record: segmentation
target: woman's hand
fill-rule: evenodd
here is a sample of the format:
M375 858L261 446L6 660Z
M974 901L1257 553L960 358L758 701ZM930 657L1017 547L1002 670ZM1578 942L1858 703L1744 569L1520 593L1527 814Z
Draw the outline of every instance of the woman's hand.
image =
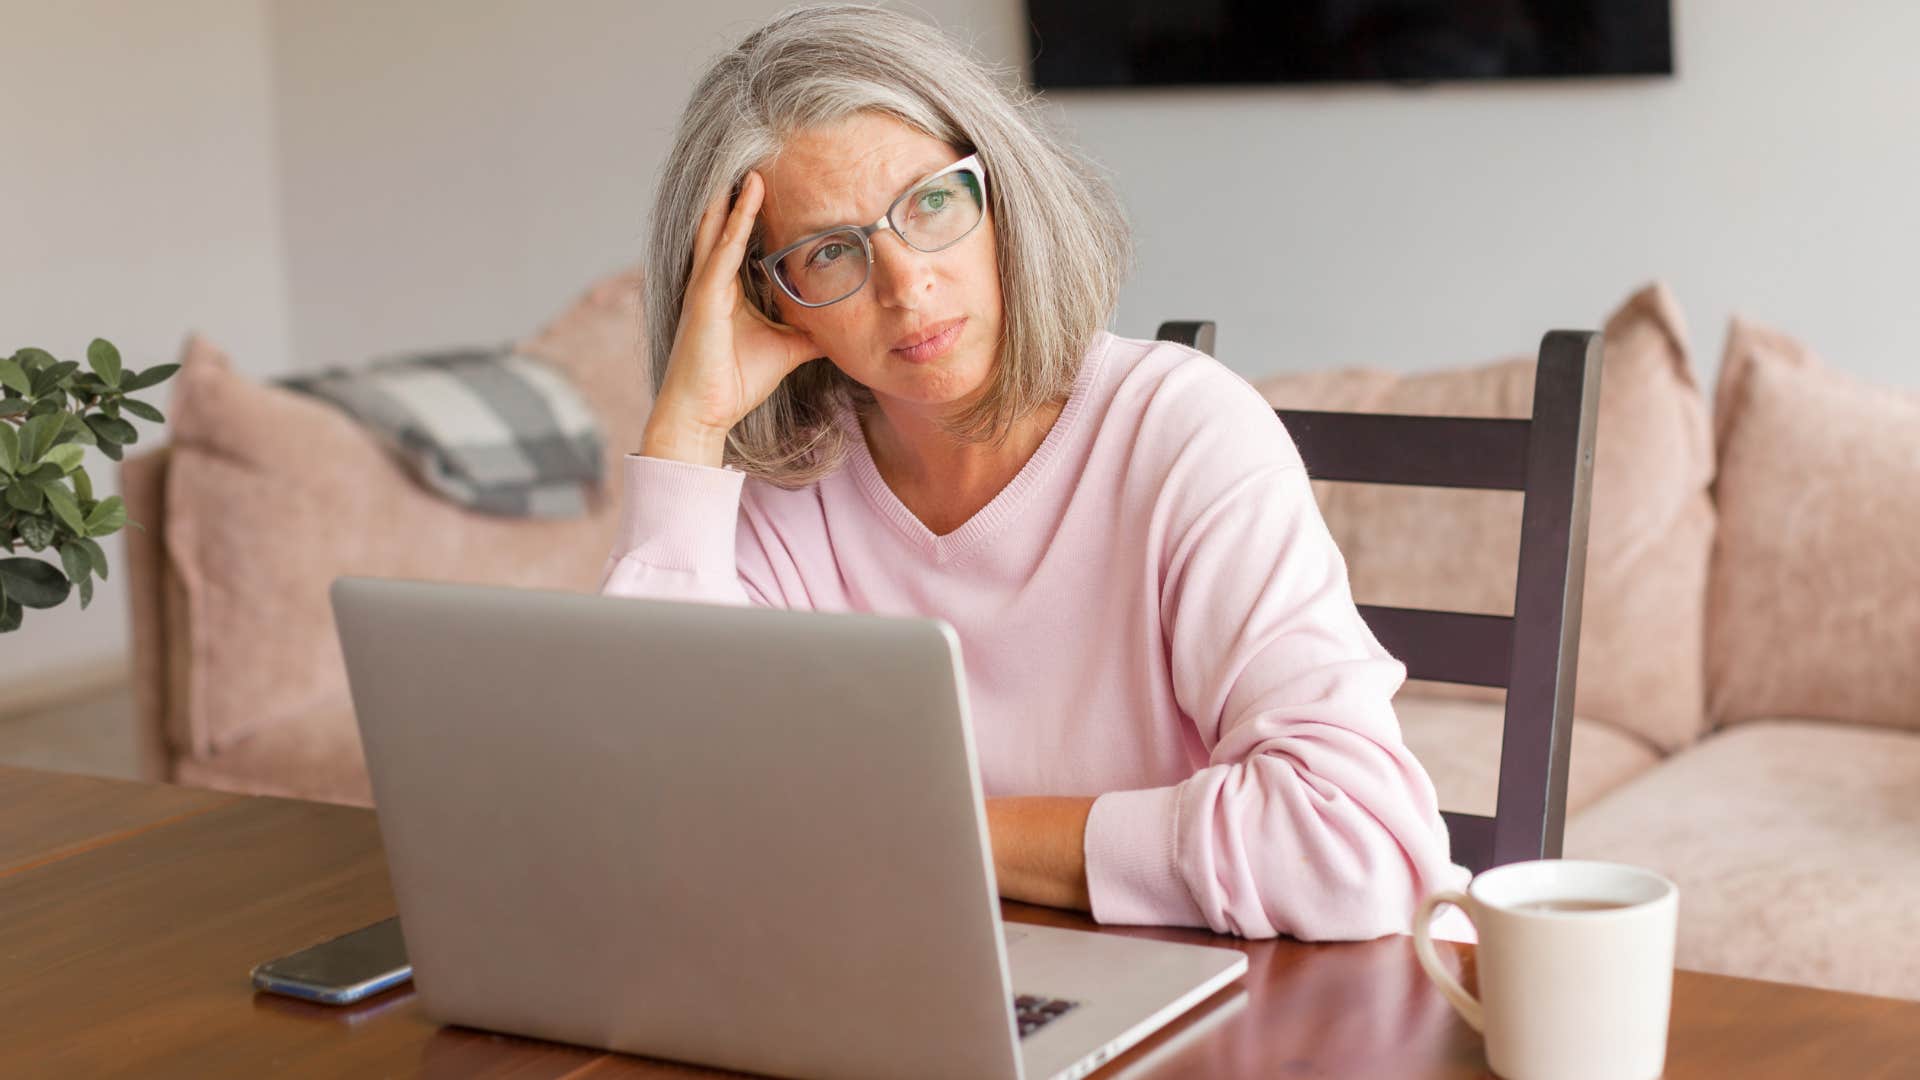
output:
M693 263L664 380L647 423L641 454L713 466L720 466L727 432L770 394L788 374L820 353L806 333L772 323L747 301L739 278L754 220L764 199L764 179L750 171L730 212L725 192L715 198L702 215L696 235Z

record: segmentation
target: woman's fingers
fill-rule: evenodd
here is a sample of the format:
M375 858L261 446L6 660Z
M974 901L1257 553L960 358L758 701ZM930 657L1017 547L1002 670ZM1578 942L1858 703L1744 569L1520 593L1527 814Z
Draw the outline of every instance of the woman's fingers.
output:
M751 304L743 305L746 315L751 321L772 334L781 351L783 368L782 375L791 371L807 361L821 354L809 335L800 329L773 321Z
M756 172L750 172L730 210L725 210L725 198L716 199L702 219L696 239L696 258L690 285L718 299L730 288L740 269L756 215L764 195L764 185Z
M692 262L690 281L698 281L727 219L727 192L720 192L708 203L697 223Z
M735 272L744 256L754 221L764 196L764 185L757 171L750 171L743 182L739 197L728 220L723 246L729 253L729 272Z

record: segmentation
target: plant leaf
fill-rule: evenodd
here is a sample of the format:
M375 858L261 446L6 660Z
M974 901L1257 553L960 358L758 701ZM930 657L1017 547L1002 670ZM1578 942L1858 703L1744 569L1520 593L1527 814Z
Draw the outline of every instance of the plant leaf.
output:
M57 465L62 475L68 474L79 468L84 458L85 448L77 443L68 442L53 446L43 457L43 462Z
M94 497L90 477L83 466L75 469L70 475L70 480L74 486L75 493L78 499L86 501L92 501Z
M137 417L156 423L163 423L165 419L164 414L158 409L144 402L129 398L125 398L120 403L121 407L127 412Z
M10 506L31 513L38 513L44 505L44 497L41 488L37 482L23 478L17 478L6 488L5 499Z
M58 534L57 526L49 519L37 516L29 516L18 519L16 526L17 533L33 551L41 551L52 545Z
M77 542L86 552L93 569L94 574L102 580L108 579L109 575L108 561L103 548L98 542L89 538L81 538Z
M10 600L0 603L0 633L10 632L18 629L21 625L23 612L20 605Z
M40 609L55 607L65 600L72 586L58 568L39 559L15 557L0 560L0 580L4 580L9 602Z
M68 362L57 362L45 368L33 376L31 396L44 397L50 393L79 368L78 363Z
M87 446L94 446L98 444L98 438L86 424L76 415L68 413L63 421L63 431L72 435L74 440Z
M56 417L35 416L24 423L19 429L18 434L20 442L17 469L37 463L54 444L64 424L64 420Z
M19 471L21 476L46 484L58 479L64 475L64 469L56 462L44 459L36 466L30 470Z
M126 516L124 505L120 496L114 495L100 502L87 517L85 524L89 536L99 536L109 534L120 529L125 524Z
M91 416L86 418L86 423L104 444L109 442L122 445L130 444L138 441L138 431L126 421L104 416Z
M28 412L31 406L30 402L23 398L17 397L0 399L0 418L13 416Z
M119 444L110 442L103 442L98 446L103 455L116 462L122 461L123 451Z
M122 374L122 362L118 349L105 339L97 338L90 343L88 350L88 364L98 376L110 386L118 388Z
M29 395L31 391L31 380L20 363L12 358L0 358L0 384L12 389L23 395Z
M54 364L45 371L57 382L65 380L79 370L80 366L77 362L65 361Z
M55 515L75 533L84 537L87 532L85 518L73 496L61 485L49 485L44 488L45 498ZM68 545L63 545L62 552L65 556Z
M91 578L80 578L77 586L80 596L80 606L82 610L86 609L91 601L93 593L93 583Z
M59 554L67 576L71 582L78 583L90 580L91 570L90 561L85 551L75 542L70 541L59 545Z
M12 359L21 365L29 374L56 362L52 354L45 350L34 347L26 347L16 351Z
M6 423L0 423L0 472L11 473L18 465L20 445L14 426Z
M130 392L155 386L174 375L181 366L177 363L164 363L147 368L134 375L124 377L120 389L124 392Z

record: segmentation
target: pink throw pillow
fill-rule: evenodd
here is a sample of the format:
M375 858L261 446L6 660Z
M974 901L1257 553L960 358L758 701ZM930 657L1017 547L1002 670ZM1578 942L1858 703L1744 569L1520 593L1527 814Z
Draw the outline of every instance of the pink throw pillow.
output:
M1707 671L1710 717L1720 724L1767 718L1823 719L1920 730L1920 518L1920 395L1866 385L1828 367L1810 348L1779 331L1735 317L1730 328L1714 409L1719 466L1715 491L1721 522L1709 589Z
M607 463L603 487L587 517L563 520L502 518L470 512L425 490L349 417L314 398L252 380L234 371L222 351L198 336L188 340L173 399L170 458L165 477L165 543L185 607L185 642L170 641L169 650L187 650L171 669L186 676L183 706L168 709L169 738L180 751L208 757L257 728L347 704L346 681L326 590L338 575L366 575L581 590L594 588L614 533L622 456L637 446L649 402L640 333L639 274L627 273L603 282L521 347L571 378L605 428Z

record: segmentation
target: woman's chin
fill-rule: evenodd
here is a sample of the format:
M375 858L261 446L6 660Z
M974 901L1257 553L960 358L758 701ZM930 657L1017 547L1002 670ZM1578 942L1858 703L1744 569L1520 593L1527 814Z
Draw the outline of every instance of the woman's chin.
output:
M985 378L957 378L950 372L917 370L887 380L888 385L874 388L877 397L887 398L900 404L922 409L932 409L958 407L968 404L985 388Z
M880 378L866 384L879 397L914 407L931 408L966 404L986 388L989 373L961 356L952 356L930 364L897 362L888 364Z

